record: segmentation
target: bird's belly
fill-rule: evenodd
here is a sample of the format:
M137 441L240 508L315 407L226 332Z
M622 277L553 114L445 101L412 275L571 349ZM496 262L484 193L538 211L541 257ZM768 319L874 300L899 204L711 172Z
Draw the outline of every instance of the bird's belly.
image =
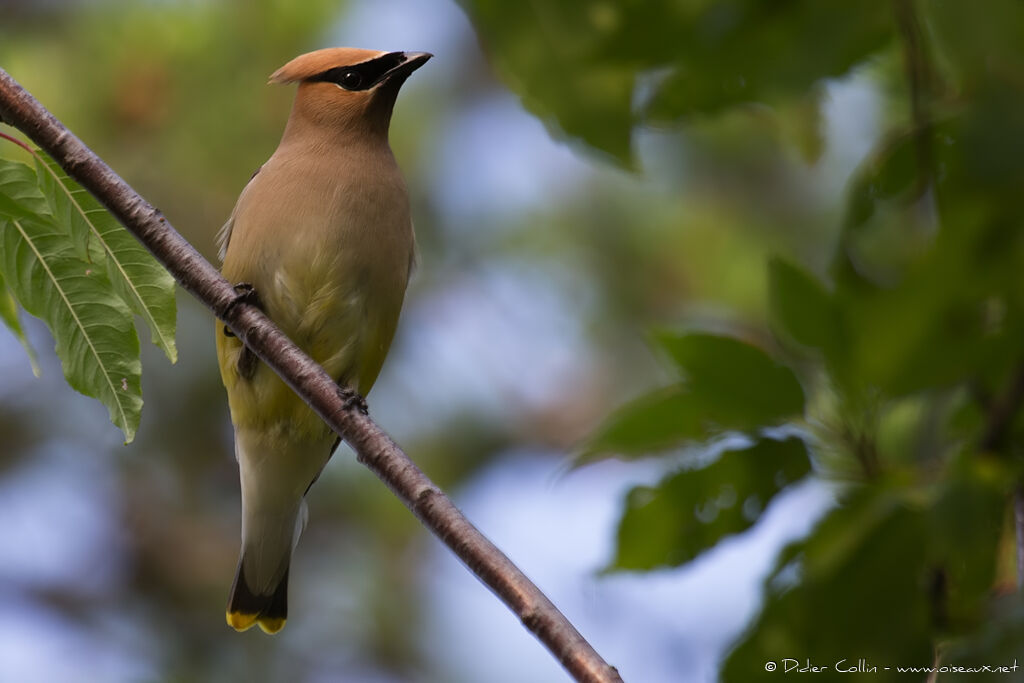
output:
M273 156L252 181L252 192L262 200L240 200L224 262L223 275L233 282L250 282L254 287L267 314L289 338L321 364L332 378L365 394L378 374L395 329L406 286L413 247L413 237L407 199L396 168L370 183L364 173L338 176L338 168L311 170L294 160ZM243 346L236 338L219 339L222 374L227 389L234 423L298 437L315 434L330 436L321 420L270 370L260 362L251 377L241 377L237 370ZM304 196L302 203L267 198Z
M385 252L361 256L350 247L326 246L321 243L320 248L305 248L293 243L274 267L264 271L254 284L264 310L286 335L323 367L333 379L364 394L368 392L378 374L394 333L405 289L405 280L395 275L407 270L407 256ZM243 378L232 372L231 382L225 377L234 425L256 428L285 442L292 439L324 439L330 437L329 430L308 406L272 371L260 363L251 378ZM222 365L236 367L243 348L238 339L223 339ZM404 266L398 261L406 258Z

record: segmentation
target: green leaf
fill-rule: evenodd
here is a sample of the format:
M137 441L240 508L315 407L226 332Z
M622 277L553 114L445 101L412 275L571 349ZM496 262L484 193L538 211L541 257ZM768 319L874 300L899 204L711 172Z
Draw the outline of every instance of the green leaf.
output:
M942 625L947 631L956 632L973 629L982 620L997 572L1000 539L1003 531L1006 508L1015 481L1019 481L1019 465L1009 466L1005 460L985 457L970 451L958 454L945 474L928 509L929 535L929 555L932 565L941 569L945 585Z
M152 342L163 350L173 364L178 356L175 341L176 308L174 279L134 237L82 187L64 173L58 164L39 152L36 158L36 171L51 211L61 226L66 226L81 257L91 253L90 260L104 271L117 292L133 312L143 318L150 329Z
M659 334L656 341L665 349L687 378L687 385L710 419L724 429L751 429L788 420L803 415L804 395L802 388L791 369L775 361L759 348L733 338L702 333L684 334Z
M991 673L1011 681L1020 671L1020 644L1024 639L1024 602L1019 593L996 597L991 601L984 617L976 631L961 639L950 642L943 650L942 664L949 666L971 667L975 668L985 664L993 668L991 672L964 671L942 675L941 682L974 683L982 676Z
M776 328L799 344L824 351L832 351L837 347L840 339L839 318L835 305L830 295L816 278L794 265L774 257L769 263L769 295L772 320Z
M726 430L754 430L803 415L804 392L790 369L775 362L760 349L731 338L704 334L673 335L661 334L655 337L687 375L684 383L660 389L627 404L611 416L583 448L579 461L584 463L605 455L640 456L677 447L691 440L701 439Z
M461 0L461 4L473 22L499 75L522 97L525 106L550 127L610 155L621 165L631 165L632 98L635 76L634 70L616 61L599 61L592 58L607 33L606 20L601 8L583 0L572 0L556 3L496 3L485 0ZM617 15L616 7L603 7Z
M844 383L857 383L896 397L970 381L976 387L981 377L1006 377L1020 361L1020 290L1017 284L1024 261L1017 200L1024 177L1024 164L1017 149L1022 137L1020 118L1012 116L1024 100L1008 88L1006 92L978 91L954 112L937 118L922 136L907 132L886 139L855 176L848 201L844 229L833 272L836 288L833 300L842 312L844 348L850 353Z
M36 150L34 154L36 181L48 205L48 211L53 217L55 225L67 231L76 250L77 255L82 261L91 262L92 258L89 252L89 244L92 231L90 222L85 218L84 213L70 195L69 190L61 181L62 172L55 162L44 156L43 152Z
M70 385L83 394L97 398L107 407L112 422L123 431L127 443L131 441L138 425L142 405L140 375L139 346L130 311L121 299L115 295L102 272L79 261L66 234L47 221L29 220L0 220L0 272L24 309L45 321L54 337L65 376Z
M854 231L866 224L875 213L879 203L901 200L905 204L917 198L924 187L920 180L918 149L918 136L912 131L902 131L888 136L857 169L851 181L843 227L844 232ZM929 134L928 144L938 144L937 136ZM915 195L910 192L915 189L919 190Z
M850 20L851 8L843 4L806 0L767 3L756 0L731 0L724 2L701 3L675 26L673 70L648 105L646 113L652 122L668 122L697 114L714 114L729 106L745 102L775 102L802 95L823 79L841 76L885 46L892 36L891 4L882 0L863 0L856 4L857 21Z
M947 646L943 648L943 664L977 667L979 663L1013 666L1024 631L1024 612L1019 593L1007 594L1007 582L998 580L998 565L1003 563L1003 571L1012 575L1015 568L1006 559L1010 525L1006 524L1007 501L1012 499L1013 489L1020 480L1020 463L1005 459L980 457L975 452L964 452L951 464L930 508L930 561L943 571L942 625ZM970 675L944 677L939 680L973 680Z
M852 22L846 6L812 0L778 3L747 0L677 2L673 0L625 0L595 3L588 0L564 0L560 2L497 3L490 0L460 0L498 73L521 96L526 107L551 126L613 156L621 164L629 166L631 130L636 123L660 124L695 114L710 114L741 102L780 102L785 98L802 98L822 79L840 76L885 46L892 36L891 4L883 0L861 0L856 7L857 20ZM811 133L796 136L809 159L821 152L815 103L802 117ZM638 114L632 110L645 78L653 91Z
M979 81L1004 79L1019 89L1019 82L1012 80L1024 67L1024 45L1020 38L1024 33L1024 6L1014 0L987 0L984 13L973 12L969 3L951 2L947 0L927 0L920 5L926 14L930 35L938 47L937 52L967 86L976 86Z
M5 159L0 159L0 218L19 219L31 219L37 216L49 214L49 208L38 186L36 176L30 168L24 164Z
M1024 120L1015 114L1024 106L1024 88L1015 82L1011 88L1004 81L987 85L975 93L970 102L957 109L956 113L935 126L934 152L937 157L935 163L940 193L961 201L970 198L983 200L990 209L1005 210L1015 219L1020 189L1024 180ZM940 195L940 206L945 203Z
M836 666L855 671L860 659L879 669L855 680L906 681L906 676L895 672L896 665L929 665L934 659L929 588L935 580L926 554L927 530L924 513L904 503L896 494L877 488L859 491L824 518L808 538L786 549L767 582L764 609L722 666L721 679L726 682L777 681L786 670L783 659L827 667L825 680L840 680ZM778 666L777 671L765 668L768 661Z
M41 374L35 351L28 340L21 322L17 303L10 291L5 284L1 273L0 275L0 318L21 344L28 355L33 374L38 378Z
M999 368L1004 376L1020 359L1018 315L1008 314L1005 321L993 324L988 307L1015 300L1014 279L1019 272L1021 243L1014 231L1007 231L1002 223L984 224L967 220L945 223L928 248L922 249L904 269L901 280L891 287L871 286L847 277L839 279L835 299L842 308L850 365L848 376L862 384L880 389L889 396L900 396L975 380L982 368Z
M715 462L703 468L678 472L667 477L654 487L636 487L629 492L618 530L617 551L610 570L648 570L663 566L677 566L693 559L729 535L740 533L753 525L770 502L784 487L805 477L811 470L806 444L796 437L780 441L765 438L748 448L723 452Z
M630 456L638 456L676 447L688 440L700 438L706 435L703 423L703 415L699 403L680 384L657 390L626 404L607 419L596 434L583 449L580 460L586 462L601 455L614 454Z

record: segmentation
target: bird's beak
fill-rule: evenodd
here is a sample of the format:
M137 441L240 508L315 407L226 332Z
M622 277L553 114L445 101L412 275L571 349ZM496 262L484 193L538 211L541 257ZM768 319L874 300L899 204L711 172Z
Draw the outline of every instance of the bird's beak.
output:
M414 71L427 62L434 55L426 52L402 52L403 62L386 72L381 80L389 81L396 79L404 80Z

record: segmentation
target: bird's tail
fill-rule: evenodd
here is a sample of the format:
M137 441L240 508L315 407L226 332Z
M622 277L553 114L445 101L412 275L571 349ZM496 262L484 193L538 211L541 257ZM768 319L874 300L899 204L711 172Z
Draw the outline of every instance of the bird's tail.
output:
M306 504L300 499L290 504L268 506L243 485L242 500L242 552L227 603L227 624L236 631L244 631L257 625L265 633L277 633L283 629L288 615L288 570L292 560L292 553L306 520Z
M272 634L283 629L287 616L287 601L289 568L293 549L304 524L307 510L304 501L287 511L278 511L274 514L258 514L247 508L243 493L243 530L242 549L226 612L227 623L238 631L244 631L257 624L265 633Z
M267 634L277 633L283 628L287 615L288 568L286 567L283 574L269 594L259 594L247 581L245 571L246 558L244 552L239 562L229 599L226 616L227 623L238 631L244 631L257 624Z
M241 632L257 624L265 633L276 633L283 628L287 615L288 578L292 552L305 524L307 513L303 496L328 459L330 451L318 442L294 441L283 446L261 432L236 429L236 449L239 464L242 505L242 546L237 570L226 611L227 624Z

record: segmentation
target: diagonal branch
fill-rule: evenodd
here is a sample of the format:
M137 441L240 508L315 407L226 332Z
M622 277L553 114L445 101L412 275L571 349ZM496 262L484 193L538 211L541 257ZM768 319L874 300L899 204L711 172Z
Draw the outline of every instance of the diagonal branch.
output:
M12 78L0 68L0 120L21 130L61 165L67 173L90 192L147 247L185 289L212 310L255 354L284 379L357 454L359 460L386 484L435 536L444 542L520 619L578 681L601 683L622 681L614 667L608 665L559 610L510 560L462 515L452 502L369 417L352 408L337 385L324 370L298 348L256 307L238 301L234 288L164 218Z

